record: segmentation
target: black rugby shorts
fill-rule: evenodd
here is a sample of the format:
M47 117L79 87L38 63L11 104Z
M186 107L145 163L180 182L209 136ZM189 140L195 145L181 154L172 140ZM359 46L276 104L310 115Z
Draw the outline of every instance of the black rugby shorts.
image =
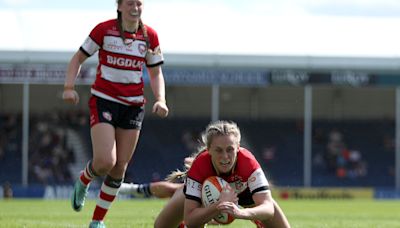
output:
M89 101L90 117L90 123L91 127L98 123L108 123L112 125L116 128L129 129L136 129L140 131L144 117L144 106L129 106L125 105L98 97L92 95Z

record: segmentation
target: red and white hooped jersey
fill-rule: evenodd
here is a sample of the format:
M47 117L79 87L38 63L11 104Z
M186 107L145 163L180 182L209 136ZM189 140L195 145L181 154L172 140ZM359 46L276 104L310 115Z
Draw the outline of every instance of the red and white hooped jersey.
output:
M125 44L120 36L117 19L113 19L98 24L92 31L80 48L86 55L91 56L98 51L99 63L97 67L96 79L92 86L91 93L96 96L109 100L127 105L135 105L139 106L145 103L143 92L144 85L143 78L144 64L148 67L153 67L162 64L164 59L159 44L158 36L155 30L145 24L148 36L149 47L147 47L146 39L141 28L135 33L131 33L125 32Z
M265 192L270 191L268 181L262 169L253 154L245 148L240 147L237 156L237 160L234 168L230 174L224 175L218 175L228 182L238 195L239 201L239 205L245 206L249 206L253 204L252 195L258 192ZM212 164L211 157L206 149L196 157L191 167L188 171L185 183L184 191L186 198L195 200L201 203L201 194L202 184L209 176L217 176L217 173Z

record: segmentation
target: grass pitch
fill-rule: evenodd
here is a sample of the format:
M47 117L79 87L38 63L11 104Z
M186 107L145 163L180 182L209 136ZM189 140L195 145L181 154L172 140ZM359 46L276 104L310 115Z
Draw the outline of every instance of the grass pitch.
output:
M290 200L286 201L280 200L279 203L286 214L293 228L400 228L400 201L350 200ZM88 227L92 214L95 205L95 201L89 200L82 211L78 213L73 211L68 200L44 200L15 199L11 200L0 200L0 227L11 228L19 228L24 227L31 228L80 227ZM153 223L154 219L165 203L165 200L149 199L151 200L119 200L114 203L106 218L106 226L112 228L141 228L153 227ZM239 228L256 227L252 223L242 220L237 220L231 224L223 227Z

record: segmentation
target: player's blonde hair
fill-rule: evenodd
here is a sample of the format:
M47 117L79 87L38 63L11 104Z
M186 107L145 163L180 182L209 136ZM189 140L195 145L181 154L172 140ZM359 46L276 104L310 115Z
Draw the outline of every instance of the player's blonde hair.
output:
M166 180L173 182L179 179L183 179L186 175L187 172L190 168L194 159L203 151L210 148L213 139L217 136L228 136L233 135L236 139L237 146L239 145L241 140L241 134L240 130L238 126L235 122L222 120L218 120L209 124L204 131L201 136L201 142L200 146L196 152L189 157L185 159L184 171L177 170L172 172L171 174L167 176Z
M240 144L241 139L241 135L240 130L236 123L231 121L229 121L219 120L208 125L205 131L202 135L202 141L207 148L208 149L209 149L212 143L213 138L216 136L228 136L233 135L236 139L236 144Z

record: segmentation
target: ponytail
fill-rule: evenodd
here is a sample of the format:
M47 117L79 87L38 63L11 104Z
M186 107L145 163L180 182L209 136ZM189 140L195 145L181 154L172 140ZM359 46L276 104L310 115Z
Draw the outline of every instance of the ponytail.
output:
M184 180L182 179L186 178L188 170L190 169L195 158L202 152L206 150L206 148L204 147L199 147L197 151L189 156L190 157L185 158L184 166L184 170L182 171L178 169L172 172L165 178L165 180L171 182L175 182L179 180Z
M125 39L126 39L124 31L122 24L122 14L118 9L117 11L117 25L120 35L121 38L124 44L125 44Z

